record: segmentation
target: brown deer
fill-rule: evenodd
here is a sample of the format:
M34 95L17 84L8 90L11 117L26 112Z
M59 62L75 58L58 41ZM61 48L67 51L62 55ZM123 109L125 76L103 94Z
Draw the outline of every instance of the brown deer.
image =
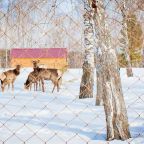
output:
M56 86L57 88L57 92L59 92L60 87L62 80L62 75L59 75L59 70L57 69L50 69L38 68L39 74L39 78L43 80L41 81L47 80L51 80L54 86L52 92L53 93L55 89ZM44 91L44 82L42 82L42 87Z
M25 83L24 82L25 89L30 89L31 91L32 85L33 83L34 85L34 90L37 91L38 83L39 83L39 88L41 84L40 83L41 82L38 76L38 72L37 69L39 61L40 60L34 60L36 61L32 61L33 65L33 71L29 73L28 77Z
M35 71L31 71L33 72L30 72L27 79L25 83L24 82L25 89L30 89L31 91L32 85L33 83L34 85L34 90L37 91L38 84L38 82L40 87L40 82L43 83L43 82L39 77L38 73Z
M30 73L27 80L25 84L25 88L29 89L32 83L37 83L35 82L41 81L42 86L42 90L43 92L45 91L44 86L44 80L51 80L54 85L52 92L54 91L55 87L57 87L57 91L59 91L61 82L62 80L62 75L61 75L59 70L57 69L52 69L40 68L38 65L38 63L41 61L37 60L39 61L33 61L33 65L34 71Z
M4 91L5 87L7 84L9 88L10 84L12 84L12 90L14 90L14 83L16 79L16 77L20 74L20 70L21 66L19 65L17 65L15 69L6 71L7 72L3 72L1 75L1 87L3 93Z

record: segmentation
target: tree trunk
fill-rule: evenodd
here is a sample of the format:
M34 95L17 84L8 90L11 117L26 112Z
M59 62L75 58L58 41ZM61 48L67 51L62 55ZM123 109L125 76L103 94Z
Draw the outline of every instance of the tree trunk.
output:
M125 45L124 52L127 65L126 69L127 73L128 78L129 77L132 77L133 75L131 61L130 57L129 46L128 42L129 40L128 41L127 27L126 19L124 17L123 22L123 28L122 29L124 30L125 36Z
M9 26L10 28L9 21L9 16L7 15L10 11L10 8L11 4L10 0L8 0L7 13L5 16L5 68L8 68L8 64L9 66L8 61L8 48L9 44L8 46L8 41L10 33L8 32L10 31L9 28L10 30Z
M99 106L103 104L102 102L104 101L102 101L103 95L103 80L101 66L101 56L97 50L96 64L96 72L97 82L96 86L97 86L96 101L96 105Z
M99 106L103 104L102 102L104 101L102 101L103 95L103 86L102 82L103 82L102 74L101 73L97 71L97 90L96 101L96 105Z
M124 39L125 41L124 48L123 48L126 61L127 65L126 69L127 73L128 78L129 77L132 77L133 75L131 62L129 49L129 45L128 32L127 19L128 11L126 7L126 0L124 0L123 3L122 7L120 7L121 12L122 14L123 20L122 27ZM118 4L118 3L116 0L117 4Z
M95 25L94 30L95 28L96 35L98 39L101 44L100 48L102 53L101 62L101 66L103 82L103 100L106 117L107 129L107 140L119 139L124 140L130 138L130 135L128 123L127 113L123 96L121 83L119 71L118 62L116 54L116 50L112 47L111 38L110 34L108 30L108 27L105 21L106 17L105 16L105 8L103 4L103 0L102 0L97 3L95 3L95 1L96 0L92 0L93 2L91 5L94 11L93 20L94 18ZM94 8L93 5L94 2L96 6Z
M120 139L124 140L130 138L130 134L129 132L127 114L125 104L122 92L120 77L120 75L118 71L118 62L114 59L117 59L115 52L115 51L111 49L111 51L109 51L103 55L103 59L104 63L102 70L103 70L102 76L104 80L103 81L103 95L104 107L106 115L107 129L107 140L118 139Z
M84 5L85 13L83 17L84 17L84 40L85 54L83 66L83 73L81 81L80 90L79 98L89 98L93 97L93 92L94 76L94 38L92 18L92 11L87 1L88 0L84 0Z

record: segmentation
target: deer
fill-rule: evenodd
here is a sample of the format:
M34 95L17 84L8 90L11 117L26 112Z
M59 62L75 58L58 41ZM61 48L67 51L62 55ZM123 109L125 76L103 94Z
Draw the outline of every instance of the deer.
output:
M39 74L39 78L42 79L42 87L44 91L44 80L51 80L54 86L52 90L52 94L57 86L57 92L59 92L60 87L62 80L62 75L59 75L59 73L60 73L58 69L52 69L38 68Z
M61 73L58 69L54 69L40 68L38 65L38 63L41 61L37 60L39 61L33 61L32 64L33 62L33 67L34 71L30 73L25 84L25 88L28 89L29 89L32 83L36 83L36 82L40 81L42 85L42 89L43 93L45 91L44 86L44 80L51 80L54 85L52 92L53 93L55 89L55 87L57 87L57 91L59 91L61 82L62 81L62 77Z
M39 88L40 86L40 82L41 82L38 76L38 74L37 67L38 67L37 63L39 63L39 60L34 60L36 61L32 61L33 67L33 71L29 73L29 74L25 83L24 84L25 89L30 89L31 91L32 85L33 83L34 85L34 91L37 91L38 84L39 82Z
M30 72L25 83L24 82L25 89L27 89L31 90L32 86L33 83L34 85L34 91L37 91L38 81L39 83L39 87L40 85L40 81L42 83L43 82L39 77L38 73L35 71L31 71L33 72Z
M1 82L1 88L3 93L6 85L7 87L7 84L9 88L11 83L12 87L12 91L14 91L14 83L17 77L20 73L21 66L19 65L17 65L15 69L9 70L2 73L0 78Z

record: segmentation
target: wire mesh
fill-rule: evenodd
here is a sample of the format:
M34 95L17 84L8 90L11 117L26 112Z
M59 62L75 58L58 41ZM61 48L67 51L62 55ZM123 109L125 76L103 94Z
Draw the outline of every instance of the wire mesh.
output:
M106 140L106 123L104 110L104 106L95 106L96 88L97 82L95 76L94 81L94 98L88 99L79 99L79 92L82 73L82 67L84 55L83 36L83 16L84 12L83 7L83 1L67 0L34 0L30 1L22 0L9 0L5 1L1 0L0 17L0 22L1 26L0 31L0 53L1 57L0 62L1 67L0 72L2 72L11 69L11 60L10 53L12 48L29 48L67 48L68 54L64 59L68 62L68 69L63 74L61 87L59 93L55 90L52 94L53 84L51 81L45 81L45 92L43 92L39 86L36 92L33 85L31 91L25 90L24 85L29 73L34 70L32 66L27 68L23 67L20 71L20 75L16 77L13 91L9 88L6 87L3 93L0 91L0 142L2 144L34 144L74 144L104 144L113 143L144 144L144 92L143 88L144 78L142 64L136 64L137 68L133 68L134 76L130 78L127 77L125 68L123 68L123 63L121 64L122 68L120 70L122 84L124 97L126 104L130 131L132 136L133 137L125 141L121 141L115 140L110 142ZM121 24L121 17L119 12L112 1L105 1L106 10L109 14L107 17L109 21L110 25L109 29L113 38L113 44L116 49L119 43ZM143 29L143 10L135 11L139 21ZM57 57L58 58L48 58L47 61L53 61L49 64L55 68L54 63L59 62L61 58ZM40 63L42 67L49 67L43 63ZM25 57L22 61L21 66L26 61ZM19 59L15 59L15 64L19 63ZM41 61L44 57L37 57ZM29 61L36 59L34 58L29 58ZM142 5L138 5L141 9L142 9Z

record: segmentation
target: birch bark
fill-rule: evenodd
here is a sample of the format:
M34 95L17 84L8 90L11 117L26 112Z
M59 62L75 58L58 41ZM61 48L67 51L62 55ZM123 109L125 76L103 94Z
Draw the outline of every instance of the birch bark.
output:
M95 0L91 0L91 6L93 9L93 19L95 24L94 28L98 39L101 44L100 48L102 53L101 58L101 66L103 82L103 100L106 117L107 129L107 140L119 139L124 140L130 138L129 126L128 123L127 112L123 96L121 83L119 70L117 57L116 55L116 51L112 46L111 38L107 23L106 24L105 10L103 2L103 0L99 0L96 4Z
M85 54L83 66L83 74L81 79L80 90L79 98L89 98L93 97L93 92L94 76L94 39L93 26L92 13L92 9L91 9L89 4L87 0L84 0L84 8L85 12L83 16L84 20L84 40Z
M102 61L101 62L102 58L101 55L102 57L100 50L99 51L100 47L99 49L100 44L96 45L98 46L96 53L96 75L97 81L96 85L97 89L96 98L96 105L99 106L103 104L102 97L103 99L103 82L102 71L101 67Z
M126 61L127 65L126 69L127 73L128 78L129 77L132 77L133 75L131 62L129 49L129 45L128 32L127 34L128 30L127 21L128 17L127 19L128 14L128 10L126 6L127 4L127 0L123 0L122 6L120 8L122 15L123 19L122 24L122 28L124 40L124 46L123 48ZM118 5L118 1L116 0L116 1Z

